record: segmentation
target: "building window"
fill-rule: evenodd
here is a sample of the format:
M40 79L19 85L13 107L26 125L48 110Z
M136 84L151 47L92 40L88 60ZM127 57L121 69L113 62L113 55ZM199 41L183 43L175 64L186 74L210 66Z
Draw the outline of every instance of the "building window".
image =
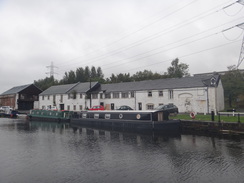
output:
M80 97L81 100L83 98L83 94L81 92Z
M103 99L103 93L100 93L100 99Z
M105 97L106 99L110 99L111 97L111 93L105 93Z
M47 97L48 101L50 98L49 94Z
M60 102L63 103L63 95L61 95L60 98Z
M134 98L134 91L131 91L131 98Z
M72 98L71 97L69 93L68 95L68 99Z
M67 110L69 111L70 110L70 106L68 104L67 106Z
M79 107L80 110L83 110L83 106L81 104Z
M128 92L122 92L122 98L128 98L129 95Z
M154 104L147 104L147 110L150 110L154 109Z
M76 105L73 105L73 110L76 111Z
M173 94L173 90L169 90L169 99L173 99L174 98Z
M152 97L152 91L148 91L148 97Z
M119 92L114 92L113 94L113 98L119 98Z
M163 91L159 91L159 97L162 97L163 95Z
M42 100L44 100L44 94L42 97Z
M92 94L92 99L98 99L98 94L94 94L96 93Z

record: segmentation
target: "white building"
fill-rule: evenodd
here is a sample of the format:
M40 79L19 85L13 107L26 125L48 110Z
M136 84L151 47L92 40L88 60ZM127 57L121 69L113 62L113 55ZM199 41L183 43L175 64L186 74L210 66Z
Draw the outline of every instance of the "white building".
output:
M100 86L100 84L96 82L90 82L92 83L86 82L88 83L77 83L73 84L59 85L53 86L42 92L39 96L39 108L42 109L50 109L67 110L78 111L86 109L89 105L90 104L86 103L90 101L87 96L88 92L92 89L96 89L96 87Z
M102 105L109 110L114 110L122 105L127 105L136 110L146 110L155 108L159 105L171 103L179 107L179 112L187 112L208 113L212 111L216 112L224 109L224 95L222 83L219 75L204 76L200 76L177 78L173 78L135 82L130 82L110 84L106 84L92 83L90 88L89 83L78 83L71 85L66 85L54 86L41 93L39 98L40 104L40 108L56 106L60 109L79 111L91 106L98 105ZM90 101L90 93L92 97ZM76 97L73 97L75 93Z

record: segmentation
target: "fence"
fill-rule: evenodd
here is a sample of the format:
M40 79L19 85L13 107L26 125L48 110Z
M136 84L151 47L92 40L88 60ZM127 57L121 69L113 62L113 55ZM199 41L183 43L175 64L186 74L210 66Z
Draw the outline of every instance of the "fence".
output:
M239 117L244 116L244 112L238 112L232 111L234 112L218 112L218 122L222 121L221 120L221 116L225 116L223 115L228 116L233 116L233 117L237 116L237 122L239 123L242 121L240 120L241 118ZM212 118L213 120L213 117Z

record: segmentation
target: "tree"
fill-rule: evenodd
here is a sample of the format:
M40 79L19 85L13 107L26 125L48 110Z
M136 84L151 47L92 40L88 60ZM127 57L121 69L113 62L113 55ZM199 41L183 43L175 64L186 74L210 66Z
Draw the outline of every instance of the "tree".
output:
M109 83L117 83L124 82L128 82L132 81L132 80L129 73L128 74L124 74L120 73L121 74L117 74L116 77L113 73L111 76L111 77L106 79L106 82Z
M224 75L222 77L222 81L225 95L225 99L228 104L228 106L232 108L232 107L237 105L239 103L240 106L244 101L241 101L241 98L244 94L244 74L239 71L235 66L228 66L228 72Z
M47 77L44 79L40 79L36 81L34 81L34 84L39 88L43 90L43 91L50 87L54 85L58 85L58 81L54 79L54 78L52 75L51 77Z
M148 70L144 70L142 73L142 71L136 72L137 73L132 76L132 80L136 81L151 80L159 79L166 78L162 75L157 73L158 72L154 73L153 72Z
M77 68L76 71L76 82L85 82L85 75L84 70L81 66L80 68Z
M93 66L92 65L91 72L91 78L96 78L97 76L97 72L95 67Z
M187 76L191 75L188 72L188 67L190 67L186 64L182 63L179 64L179 59L177 58L171 62L171 66L168 69L168 77L173 78L179 78Z

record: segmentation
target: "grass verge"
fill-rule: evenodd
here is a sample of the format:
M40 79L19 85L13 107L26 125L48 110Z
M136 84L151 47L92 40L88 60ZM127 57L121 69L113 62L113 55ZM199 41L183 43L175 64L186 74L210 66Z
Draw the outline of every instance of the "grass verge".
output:
M212 121L211 115L209 114L205 115L201 114L197 114L195 117L195 119L192 119L189 114L179 114L176 116L169 116L170 119L175 119L186 120L203 121ZM236 116L228 115L230 116L225 115L221 115L220 117L220 121L223 122L238 122L238 118L237 114ZM214 121L217 122L219 121L219 116L215 115L217 116L214 116ZM240 116L240 122L243 123L244 123L244 116Z

